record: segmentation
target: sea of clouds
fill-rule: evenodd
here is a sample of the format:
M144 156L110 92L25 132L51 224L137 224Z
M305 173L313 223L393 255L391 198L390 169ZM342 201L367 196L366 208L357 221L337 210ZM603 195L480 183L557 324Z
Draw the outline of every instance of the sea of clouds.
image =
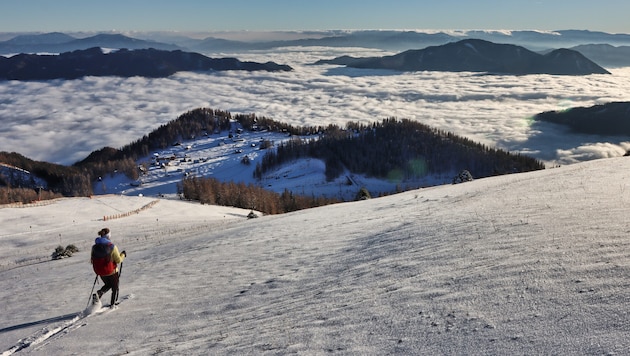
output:
M285 48L274 51L241 53L209 53L213 57L228 57L261 62L272 61L293 66L294 71L277 73L235 71L200 73L182 72L167 78L145 78L87 77L83 79L21 82L15 81L0 81L0 151L18 152L30 158L64 164L71 164L86 157L89 153L105 146L121 147L139 138L187 111L200 107L208 107L238 113L252 113L297 125L343 125L350 120L370 123L390 117L413 119L491 146L536 157L552 165L623 155L630 146L630 138L581 135L570 133L560 126L532 122L531 116L544 111L630 100L627 84L630 80L630 68L611 69L612 75L568 76L540 75L514 76L473 73L421 72L407 73L353 69L330 65L316 66L311 64L320 59L329 59L340 55L369 56L391 54L382 51L351 48Z

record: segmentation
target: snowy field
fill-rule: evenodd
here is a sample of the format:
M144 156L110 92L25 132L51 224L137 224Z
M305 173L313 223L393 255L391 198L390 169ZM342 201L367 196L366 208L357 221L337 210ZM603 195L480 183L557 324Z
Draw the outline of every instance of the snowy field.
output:
M372 178L346 171L333 181L327 181L325 174L325 162L318 159L303 159L291 162L265 173L260 180L255 179L253 174L257 164L261 162L266 152L292 138L286 134L266 131L245 131L230 138L227 130L180 142L176 145L164 150L155 151L148 156L138 159L137 164L147 167L145 173L136 181L131 180L121 173L106 175L92 185L94 193L98 195L107 194L140 195L157 197L165 195L177 195L177 186L186 177L214 178L222 182L239 182L255 185L280 194L286 189L298 195L337 198L347 201L355 200L357 194L362 187L367 188L372 195L390 194L396 191L398 185L406 190L413 188L445 184L450 184L458 172L426 176L402 181ZM266 150L259 149L264 141L272 142L273 147ZM246 156L250 164L241 163ZM305 136L300 139L314 139L313 136ZM233 123L236 130L237 124Z
M3 355L27 355L268 354L320 354L383 355L388 354L623 355L630 349L630 250L628 216L630 200L630 158L610 158L528 173L482 179L462 184L433 187L366 201L339 204L282 215L245 219L248 211L163 199L148 208L119 219L104 221L102 217L136 211L156 200L152 197L133 197L117 195L61 199L46 205L21 208L0 208L0 282L1 286L0 351ZM85 308L94 279L87 252L99 228L110 227L114 242L128 253L121 276L121 304L117 310L80 319L77 315ZM58 244L75 244L81 251L69 258L52 261L49 256Z

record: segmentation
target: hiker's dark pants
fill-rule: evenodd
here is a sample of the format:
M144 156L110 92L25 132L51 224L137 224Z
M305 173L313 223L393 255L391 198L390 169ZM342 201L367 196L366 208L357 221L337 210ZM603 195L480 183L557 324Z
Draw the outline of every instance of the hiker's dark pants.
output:
M116 301L118 293L119 287L119 276L117 272L113 274L108 276L101 276L102 282L103 280L104 286L98 290L99 298L105 293L111 289L112 291L111 297L111 301L110 305L114 305Z

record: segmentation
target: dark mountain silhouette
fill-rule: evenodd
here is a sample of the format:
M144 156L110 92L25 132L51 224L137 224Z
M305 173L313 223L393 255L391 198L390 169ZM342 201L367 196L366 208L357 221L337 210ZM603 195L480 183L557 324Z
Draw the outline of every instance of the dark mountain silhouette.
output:
M349 67L353 67L356 64L360 65L363 62L370 60L377 60L381 57L356 57L346 55L338 57L328 60L318 60L314 65L330 64L337 65L344 65Z
M167 77L179 71L239 70L254 71L258 70L269 71L289 71L293 69L289 66L277 64L273 62L261 63L240 61L234 58L210 58L197 53L178 51L165 51L153 49L131 50L121 50L106 54L99 47L89 49L63 53L59 55L44 55L22 54L8 58L0 57L0 79L15 80L75 79L85 76L114 76L129 77L133 76L154 77Z
M566 49L555 50L545 55L538 54L523 47L506 44L498 44L483 40L468 39L439 46L434 46L419 50L410 50L391 56L365 58L361 59L350 57L339 57L329 61L319 61L315 64L331 63L336 64L343 64L349 67L369 69L385 69L401 71L442 71L459 72L463 71L496 73L522 75L527 74L549 74L572 75L606 74L610 73L578 52Z
M39 53L43 52L56 53L60 53L87 49L95 47L118 49L124 48L129 49L141 49L152 48L164 50L174 50L182 48L175 45L137 39L118 34L99 34L90 37L78 39L62 33L46 33L48 34L28 35L21 35L7 41L0 42L0 53Z
M630 102L613 102L605 104L588 107L579 107L561 111L552 111L540 113L534 117L535 120L549 122L568 126L572 130L579 133L606 135L617 135L630 136Z
M465 37L469 39L481 39L497 43L502 43L519 45L535 51L547 51L554 48L568 48L583 44L598 43L606 43L614 45L630 45L630 35L626 34L613 34L602 32L583 30L575 30L541 31L522 30L518 31L490 31L473 30L464 32ZM465 39L460 36L459 39Z
M142 49L151 48L165 50L171 50L182 49L174 45L142 40L129 37L119 34L99 34L94 36L81 39L76 39L65 44L67 46L72 50L79 49L86 49L96 47L120 49L122 48L129 49Z

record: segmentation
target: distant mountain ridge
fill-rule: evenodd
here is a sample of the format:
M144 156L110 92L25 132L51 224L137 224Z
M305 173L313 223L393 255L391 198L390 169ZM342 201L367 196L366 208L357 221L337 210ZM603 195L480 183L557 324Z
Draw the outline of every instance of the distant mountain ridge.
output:
M438 46L433 46L418 50L408 50L392 56L357 58L346 56L316 62L316 64L340 64L355 68L372 69L384 69L400 71L442 71L457 72L466 71L521 75L532 74L580 75L597 74L610 74L609 72L576 51L565 49L555 50L545 55L538 54L520 46L505 44L498 44L484 40L469 39Z
M392 51L401 51L442 45L467 39L479 39L497 43L512 44L526 47L530 50L545 53L558 48L568 48L577 50L600 65L616 67L630 66L630 57L625 47L630 46L630 34L614 34L602 32L582 30L536 31L504 31L482 30L450 31L359 30L353 31L330 30L332 31L318 31L316 37L312 31L303 38L287 40L273 40L241 41L222 38L220 33L201 39L177 35L161 34L153 32L135 33L133 37L115 33L105 33L83 38L78 38L59 32L36 34L22 34L5 41L0 41L0 54L11 55L19 53L59 53L96 47L116 49L143 49L152 48L166 50L181 50L207 53L212 52L262 50L293 46L311 47L310 46L375 48ZM595 47L608 44L605 54L600 54ZM5 32L2 37L7 37Z
M332 30L318 32L318 36L314 36L312 32L304 38L288 40L276 40L240 41L221 38L222 34L218 33L202 39L197 39L179 35L160 35L152 32L142 33L134 33L134 38L120 34L105 33L79 39L70 35L57 32L40 34L23 34L6 41L0 41L0 54L20 53L53 52L57 53L93 47L118 48L108 41L119 41L124 38L128 43L124 48L132 49L141 48L152 48L170 50L178 49L194 51L253 50L292 46L321 46L378 48L388 50L397 50L416 49L469 39L480 39L492 42L512 44L524 46L533 51L540 51L555 48L567 48L588 44L609 44L615 46L630 46L630 34L614 34L603 32L582 30L534 31L505 31L483 30L445 31L372 30L359 30L351 31ZM91 43L86 47L82 47L86 43Z
M586 45L581 45L573 47L570 49L580 52L588 58L599 64L609 68L630 66L630 46L615 46L608 44L590 44Z
M78 39L63 33L54 32L50 33L33 35L21 35L0 43L0 53L10 54L23 53L60 53L78 50L83 50L95 47L118 49L124 48L129 49L143 49L152 48L164 50L175 50L183 48L176 45L138 39L125 36L121 34L98 34L90 37Z
M51 32L53 33L19 35L5 42L0 42L0 44L5 45L23 46L34 45L48 45L64 43L69 42L76 40L76 38L66 34L58 32Z
M129 50L121 50L110 53L103 53L101 48L96 47L89 49L63 53L59 55L47 55L21 54L8 58L0 57L0 80L37 80L60 79L74 79L86 76L111 76L130 77L134 76L153 77L166 77L180 71L237 70L254 71L258 70L267 71L289 71L293 69L289 66L277 64L273 62L261 63L240 61L234 58L210 58L197 53L178 51L165 51L153 49Z
M435 46L467 39L480 39L497 43L512 44L524 46L534 51L540 51L552 48L567 48L584 44L593 44L630 45L630 34L612 34L603 32L574 30L546 31L483 31L479 30L426 32L422 31L382 30L359 30L355 31L322 31L321 38L309 38L290 40L277 40L249 42L222 39L215 37L209 37L202 40L191 41L186 43L186 47L197 51L220 50L244 50L267 49L291 46L317 46L377 48L387 50L400 50L424 48L430 46Z

